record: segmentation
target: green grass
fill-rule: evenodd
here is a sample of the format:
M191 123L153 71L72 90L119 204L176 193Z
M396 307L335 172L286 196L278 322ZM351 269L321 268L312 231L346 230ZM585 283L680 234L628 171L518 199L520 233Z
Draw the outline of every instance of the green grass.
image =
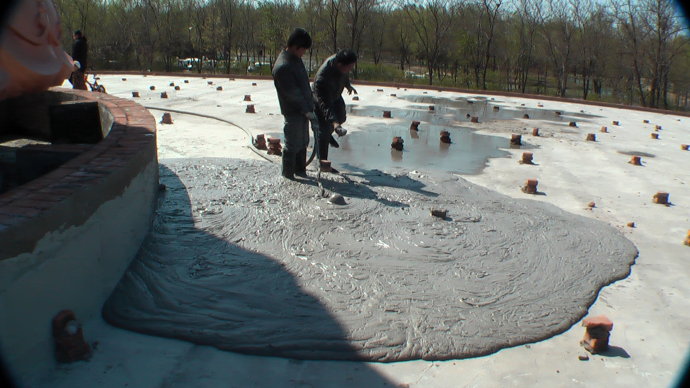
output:
M385 64L381 64L376 65L372 63L358 62L357 67L357 79L371 81L378 81L399 82L404 80L404 72L394 66Z

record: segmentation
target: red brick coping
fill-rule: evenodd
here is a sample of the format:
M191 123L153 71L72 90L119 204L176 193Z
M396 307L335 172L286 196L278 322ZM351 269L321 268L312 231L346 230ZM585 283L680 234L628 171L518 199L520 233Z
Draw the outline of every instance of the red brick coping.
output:
M0 260L32 252L37 242L47 233L83 224L101 204L122 194L131 181L153 161L157 164L155 119L146 109L134 102L95 92L55 88L47 92L54 101L56 93L59 100L85 100L98 102L103 130L107 135L99 143L91 145L80 145L85 151L49 173L4 193L0 194ZM156 169L156 180L150 184L158 185Z

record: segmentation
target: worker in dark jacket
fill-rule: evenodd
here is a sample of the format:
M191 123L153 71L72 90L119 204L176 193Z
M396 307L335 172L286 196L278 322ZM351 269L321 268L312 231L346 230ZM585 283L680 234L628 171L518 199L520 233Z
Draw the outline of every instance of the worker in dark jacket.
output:
M290 180L294 179L294 174L306 177L306 156L309 139L309 121L316 132L318 125L314 111L314 105L307 72L301 58L311 46L312 40L308 33L304 29L296 28L289 37L286 49L280 53L274 65L272 72L280 106L284 119L284 131L285 145L282 158L282 175Z
M72 84L74 89L78 89L87 90L86 84L84 78L87 66L88 48L87 41L80 30L75 30L73 36L72 57L74 61L78 61L80 65L75 66L75 70L71 75L69 80Z
M317 142L319 149L319 159L324 160L328 159L329 144L338 149L339 145L332 135L335 130L340 137L347 132L341 126L346 120L346 113L345 104L342 96L343 90L347 88L348 94L357 93L350 83L349 76L357 61L357 55L353 51L345 49L326 59L319 69L312 87L316 110L315 110L319 123L319 138ZM337 173L338 171L331 167L331 172Z

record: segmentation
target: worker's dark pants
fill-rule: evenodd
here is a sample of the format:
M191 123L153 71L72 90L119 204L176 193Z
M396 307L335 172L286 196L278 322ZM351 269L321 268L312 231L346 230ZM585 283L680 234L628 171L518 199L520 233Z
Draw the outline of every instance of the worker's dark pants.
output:
M333 124L327 121L318 106L315 112L319 122L318 141L319 154L318 155L321 160L328 160L329 146L330 140L334 131Z
M74 70L76 71L72 72L69 78L70 83L73 85L73 89L87 90L87 88L85 80L85 74L83 71L79 70Z
M302 172L306 170L306 150L309 143L309 122L305 115L284 115L284 130L285 145L283 149L283 175L292 175L296 172Z
M332 124L328 123L320 122L319 125L319 139L318 143L319 147L319 158L322 160L328 160L329 148L329 143L332 136L333 130Z

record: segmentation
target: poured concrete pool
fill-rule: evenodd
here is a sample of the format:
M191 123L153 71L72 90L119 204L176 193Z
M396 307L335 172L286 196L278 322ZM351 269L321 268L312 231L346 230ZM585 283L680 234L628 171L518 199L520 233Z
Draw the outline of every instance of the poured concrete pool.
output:
M551 205L525 200L515 201L447 174L388 174L375 170L363 170L345 177L332 176L321 180L327 191L344 195L346 205L333 205L324 198L315 198L314 180L301 183L283 180L269 162L226 159L184 159L164 163L161 180L169 189L161 199L153 229L138 256L103 309L107 321L135 331L182 339L244 353L305 359L386 361L455 359L487 354L502 348L547 338L564 330L581 318L601 287L626 276L637 254L636 248L615 229L603 223L563 212ZM449 211L446 220L431 216L431 207Z

